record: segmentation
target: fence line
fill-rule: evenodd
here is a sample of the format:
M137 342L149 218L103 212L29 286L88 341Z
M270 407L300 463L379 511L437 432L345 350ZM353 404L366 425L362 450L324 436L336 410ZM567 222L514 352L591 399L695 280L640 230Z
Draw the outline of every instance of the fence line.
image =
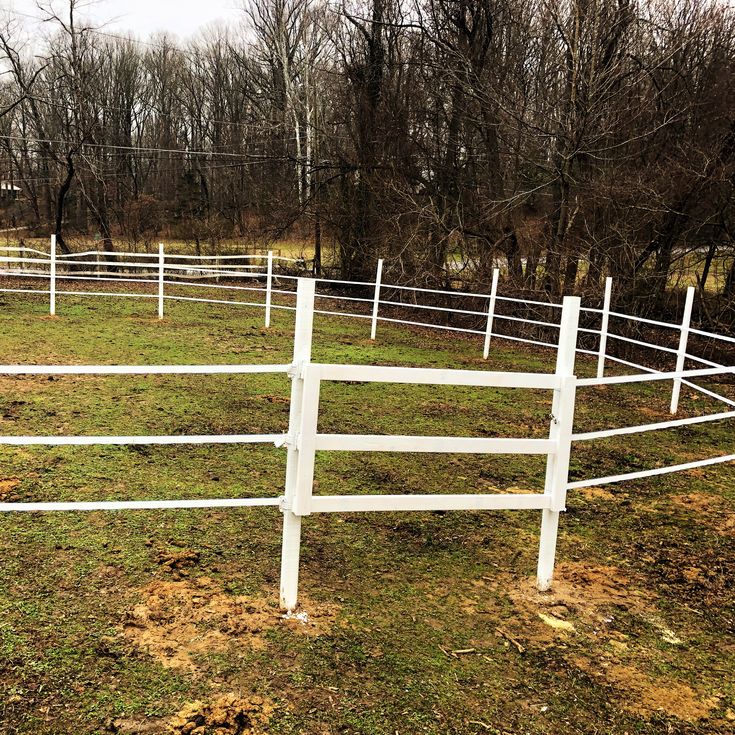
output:
M48 265L48 273L4 270L0 275L49 279L49 289L0 289L0 292L49 294L49 314L55 315L57 297L65 295L140 298L157 298L159 319L164 319L165 301L186 301L227 305L242 305L264 308L264 326L270 327L272 310L295 308L273 303L273 294L292 296L294 292L275 287L278 280L297 280L296 276L275 272L275 261L292 264L304 261L276 256L270 251L265 255L212 255L206 256L165 254L161 245L158 253L105 252L97 250L61 255L56 253L54 236L49 254L29 248L8 247L0 249L13 253L37 253L41 258L0 257L0 263ZM384 284L383 279L383 259L377 263L375 282L346 281L334 279L315 279L317 283L368 286L374 290L372 298L317 293L317 298L356 303L373 304L370 316L346 311L317 310L321 314L371 319L371 339L376 339L379 322L437 329L484 336L483 357L489 358L490 343L493 338L548 348L556 345L544 339L499 332L494 327L499 320L543 329L559 329L559 324L527 317L497 313L497 303L504 303L559 309L560 304L507 297L498 294L499 269L494 269L491 291L487 294ZM580 348L577 353L597 355L597 376L603 378L606 360L652 374L660 371L607 353L608 341L612 340L675 355L678 372L689 360L716 367L723 367L718 363L690 354L688 344L690 334L735 344L735 338L695 329L690 324L695 289L689 288L682 322L677 324L624 314L611 309L613 281L608 277L605 282L602 309L583 307L582 312L599 315L601 329L579 328L580 332L598 337L597 352ZM487 311L411 303L381 298L385 290L477 298L488 300ZM484 318L484 330L379 315L381 305L392 307ZM678 348L655 344L616 333L610 329L610 318L679 331L680 338ZM158 283L155 297L144 293L74 290L59 290L58 283L65 280L97 280L108 283ZM167 294L165 289L177 287L264 292L264 303ZM731 407L735 402L716 392L683 379L673 379L670 412L676 416L682 384ZM199 279L242 278L264 279L264 286L249 286L181 280L194 277ZM99 268L89 277L58 272L59 262L65 267L93 264ZM111 268L145 269L134 278L130 273L118 275ZM260 263L256 265L231 265L232 260ZM99 271L100 257L106 258L106 272ZM95 256L98 261L84 261L79 258Z
M687 352L682 339L675 372L577 379L574 370L581 306L578 297L567 297L563 300L554 374L312 363L311 359L316 280L302 279L298 281L293 356L291 363L268 365L90 366L0 366L0 376L53 375L65 376L285 374L291 379L291 390L288 431L280 434L136 436L0 436L0 445L15 446L43 445L48 446L224 444L272 444L287 451L283 496L275 498L238 498L77 502L38 502L0 503L0 512L56 512L251 507L279 507L283 515L280 596L282 608L292 611L298 603L302 519L314 513L449 510L542 510L537 571L537 587L543 591L552 585L560 514L566 510L567 491L578 488L645 478L733 461L735 455L725 455L674 466L569 482L571 448L574 442L592 441L633 433L655 431L735 418L735 411L650 424L574 434L573 430L577 388L665 380L685 382L685 379L735 373L735 366L684 370L681 355ZM503 438L336 434L317 433L322 381L511 388L526 390L549 390L553 392L548 438L515 437ZM546 455L546 469L543 493L525 494L314 495L314 470L316 451ZM681 329L686 331L686 313Z

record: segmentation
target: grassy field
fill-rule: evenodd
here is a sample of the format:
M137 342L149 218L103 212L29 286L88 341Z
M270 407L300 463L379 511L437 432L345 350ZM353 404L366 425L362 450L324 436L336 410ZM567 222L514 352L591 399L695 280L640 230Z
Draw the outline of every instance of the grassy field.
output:
M533 587L540 515L536 512L322 515L304 521L301 592L309 624L281 619L277 606L281 519L277 509L0 516L0 734L53 735L103 733L387 735L435 734L556 735L571 733L656 734L732 733L735 723L735 642L733 638L735 554L735 467L723 465L654 479L572 493L561 526L555 591L541 596ZM261 329L262 311L184 303L167 304L167 319L157 323L151 302L62 298L55 320L46 316L47 303L4 295L0 304L0 363L287 363L291 358L292 316L279 310L270 331ZM287 428L289 384L282 376L0 378L0 434L276 433ZM176 447L0 449L0 501L258 496L282 494L285 452L271 447ZM321 431L541 437L548 433L549 395L530 391L377 385L326 384L322 393ZM539 492L545 468L540 458L363 454L318 456L315 493ZM549 371L554 356L497 342L485 364L478 341L382 325L376 345L368 341L365 321L320 317L315 324L314 361ZM733 424L719 423L584 445L572 454L572 479L732 453ZM576 426L581 431L666 419L669 386L650 384L581 390ZM723 409L685 389L682 416ZM579 374L592 374L592 365L581 361Z

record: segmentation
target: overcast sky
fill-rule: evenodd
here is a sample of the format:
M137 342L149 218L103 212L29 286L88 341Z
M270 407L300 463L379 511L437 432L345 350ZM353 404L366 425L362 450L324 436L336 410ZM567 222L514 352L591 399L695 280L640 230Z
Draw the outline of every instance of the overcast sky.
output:
M99 24L105 23L104 29L115 32L132 31L136 36L145 37L152 33L165 30L176 34L183 38L191 36L208 24L219 21L230 24L241 19L240 0L101 0L83 12ZM6 8L29 15L40 16L34 0L0 0L0 7ZM65 0L55 0L54 4L60 12L69 5ZM26 18L24 22L32 26L32 21Z

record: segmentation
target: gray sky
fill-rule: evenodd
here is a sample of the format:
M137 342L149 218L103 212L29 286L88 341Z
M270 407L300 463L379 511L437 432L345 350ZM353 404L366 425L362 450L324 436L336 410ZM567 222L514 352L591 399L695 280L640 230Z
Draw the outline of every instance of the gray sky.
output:
M105 23L104 29L112 32L131 31L138 37L145 37L154 32L165 30L176 34L182 38L189 37L208 24L219 21L229 24L241 20L240 0L101 0L83 12L97 23ZM22 13L36 16L40 15L34 0L0 0L0 6ZM63 0L54 0L54 5L62 12L67 3ZM25 17L24 23L32 28L33 22Z

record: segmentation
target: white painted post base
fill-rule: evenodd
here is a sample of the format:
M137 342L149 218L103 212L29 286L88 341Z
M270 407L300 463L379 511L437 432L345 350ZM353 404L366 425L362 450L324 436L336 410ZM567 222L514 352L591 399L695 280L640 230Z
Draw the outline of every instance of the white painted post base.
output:
M280 605L282 609L290 612L298 605L298 590L300 555L301 527L301 518L289 510L285 510L283 520L283 531L280 582Z
M542 519L538 562L537 569L537 588L541 591L548 591L552 584L555 560L559 520L560 512L546 509L542 513Z

